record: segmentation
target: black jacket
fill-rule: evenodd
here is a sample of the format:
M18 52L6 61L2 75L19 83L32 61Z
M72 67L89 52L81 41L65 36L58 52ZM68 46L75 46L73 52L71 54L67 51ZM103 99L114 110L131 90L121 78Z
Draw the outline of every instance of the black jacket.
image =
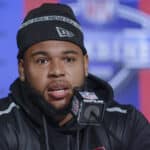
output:
M105 111L103 120L100 126L88 126L90 125L82 126L78 125L76 119L71 120L69 123L62 127L60 127L50 121L39 107L29 98L22 94L20 85L20 81L15 81L12 86L11 91L8 97L0 101L0 150L150 150L150 125L143 115L139 112L133 107L129 105L121 105L113 100L113 93L111 88L106 82L91 75L89 75L87 82L87 88L94 91L104 100L107 105L107 107Z

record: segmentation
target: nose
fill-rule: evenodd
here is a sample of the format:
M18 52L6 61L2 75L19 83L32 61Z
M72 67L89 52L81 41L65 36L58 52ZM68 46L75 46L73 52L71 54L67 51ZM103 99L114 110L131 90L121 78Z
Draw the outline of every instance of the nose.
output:
M50 64L48 76L51 77L61 77L65 75L65 71L64 67L63 62L60 61L62 60L52 60Z

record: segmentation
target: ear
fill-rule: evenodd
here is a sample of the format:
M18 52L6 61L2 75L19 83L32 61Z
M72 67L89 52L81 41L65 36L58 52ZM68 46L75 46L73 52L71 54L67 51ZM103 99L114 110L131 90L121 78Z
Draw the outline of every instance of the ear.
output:
M88 55L86 55L88 54L84 55L84 65L85 75L87 78L88 74L88 61L89 63L88 59Z
M19 77L21 81L25 81L25 77L24 68L24 63L23 59L20 59L18 63L18 67Z

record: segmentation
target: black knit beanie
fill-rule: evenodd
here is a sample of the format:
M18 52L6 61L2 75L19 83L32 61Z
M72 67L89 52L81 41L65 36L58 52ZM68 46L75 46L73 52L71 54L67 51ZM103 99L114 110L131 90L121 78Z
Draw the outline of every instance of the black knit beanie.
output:
M22 58L24 54L25 51L32 45L42 41L53 40L68 41L73 43L79 46L82 50L83 54L86 54L86 50L84 46L83 38L83 34L80 25L75 16L71 8L68 6L64 4L45 3L39 7L32 10L27 14L17 34L17 43L19 50L18 55L18 59Z

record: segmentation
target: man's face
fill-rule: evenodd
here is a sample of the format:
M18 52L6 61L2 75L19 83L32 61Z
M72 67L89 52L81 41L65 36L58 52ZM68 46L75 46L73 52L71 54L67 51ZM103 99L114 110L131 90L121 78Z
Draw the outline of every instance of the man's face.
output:
M33 88L41 95L43 96L43 98L53 106L58 109L64 108L64 107L68 105L71 99L73 92L74 87L79 87L83 85L85 77L87 74L88 60L87 55L84 56L81 49L76 45L70 42L62 41L48 40L50 41L46 41L38 43L32 46L25 52L24 59L19 61L19 65L20 79L21 79L25 78L25 82L26 80L30 85Z

